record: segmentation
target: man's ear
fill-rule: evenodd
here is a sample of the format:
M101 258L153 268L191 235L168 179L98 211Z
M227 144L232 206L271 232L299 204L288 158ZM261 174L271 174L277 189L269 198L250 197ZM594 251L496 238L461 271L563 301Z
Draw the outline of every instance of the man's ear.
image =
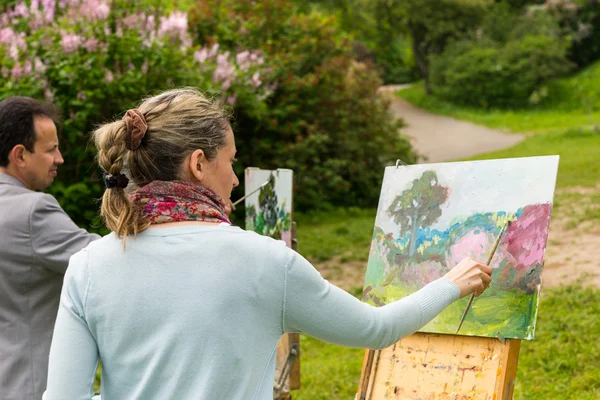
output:
M204 179L208 162L204 153L202 149L196 149L191 155L189 161L189 170L193 177L199 182L200 182Z
M9 156L9 162L18 167L25 167L25 161L29 153L25 146L21 144L17 144L19 145L14 146L12 150L10 151Z

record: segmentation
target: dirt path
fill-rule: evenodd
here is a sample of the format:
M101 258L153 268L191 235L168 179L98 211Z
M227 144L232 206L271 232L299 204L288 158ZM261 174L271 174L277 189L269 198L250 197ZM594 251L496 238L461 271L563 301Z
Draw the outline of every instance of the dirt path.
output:
M593 188L578 188L558 189L555 198L560 197L565 199L553 212L549 237L546 250L542 286L548 288L579 281L584 284L600 288L600 227L586 221L573 228L573 220L579 218L587 211L600 208L593 196L600 192L600 186ZM432 114L417 108L396 96L392 96L391 110L409 125L401 130L413 139L413 144L418 151L428 158L422 162L438 162L472 156L480 153L507 148L523 139L522 135L508 134L470 123ZM362 282L366 268L366 262L353 261L344 262L338 257L317 266L325 278L347 290L355 290ZM387 86L381 90L390 94L406 86Z
M396 91L408 86L405 85L392 85L381 88L381 92L390 96L391 102L390 108L395 115L402 118L408 126L401 129L406 136L410 137L414 147L423 157L423 162L438 162L458 159L472 156L478 154L506 148L516 144L523 140L524 135L510 134L451 118L432 114L424 110L417 108L401 98L393 95Z

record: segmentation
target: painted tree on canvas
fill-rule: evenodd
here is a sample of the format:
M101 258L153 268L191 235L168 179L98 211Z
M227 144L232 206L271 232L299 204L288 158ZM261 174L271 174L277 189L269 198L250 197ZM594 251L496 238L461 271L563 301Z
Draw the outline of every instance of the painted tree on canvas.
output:
M275 187L275 179L271 176L269 183L260 190L258 198L258 212L254 204L246 206L246 225L247 229L252 230L262 235L266 235L275 239L283 239L286 233L289 234L291 227L291 217L290 212L286 211L286 202L284 200L280 208L278 205L279 201Z
M425 171L419 179L413 180L411 187L405 190L392 201L391 205L387 208L387 213L400 228L399 237L403 237L410 232L409 258L414 255L417 245L417 232L419 228L423 228L436 222L442 214L441 205L448 199L448 188L440 185L437 175L434 171Z

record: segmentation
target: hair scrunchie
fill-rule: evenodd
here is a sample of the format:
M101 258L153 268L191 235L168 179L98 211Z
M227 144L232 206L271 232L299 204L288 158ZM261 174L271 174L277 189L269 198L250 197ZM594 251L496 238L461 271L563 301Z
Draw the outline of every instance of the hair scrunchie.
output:
M125 143L127 149L132 151L137 149L140 145L142 140L146 133L148 126L145 118L143 114L137 109L131 109L126 112L123 118L126 124L127 134Z
M113 174L109 174L105 172L103 175L104 182L107 189L117 188L121 188L123 189L127 187L129 180L125 175L121 173Z

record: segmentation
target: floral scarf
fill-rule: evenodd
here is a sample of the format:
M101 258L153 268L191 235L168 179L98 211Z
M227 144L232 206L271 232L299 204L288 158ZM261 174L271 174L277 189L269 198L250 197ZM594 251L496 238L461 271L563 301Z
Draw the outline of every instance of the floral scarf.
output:
M225 205L221 197L212 191L196 183L181 181L154 181L135 191L130 198L134 205L140 209L144 217L152 224L156 224L181 221L198 221L231 223L224 209Z

